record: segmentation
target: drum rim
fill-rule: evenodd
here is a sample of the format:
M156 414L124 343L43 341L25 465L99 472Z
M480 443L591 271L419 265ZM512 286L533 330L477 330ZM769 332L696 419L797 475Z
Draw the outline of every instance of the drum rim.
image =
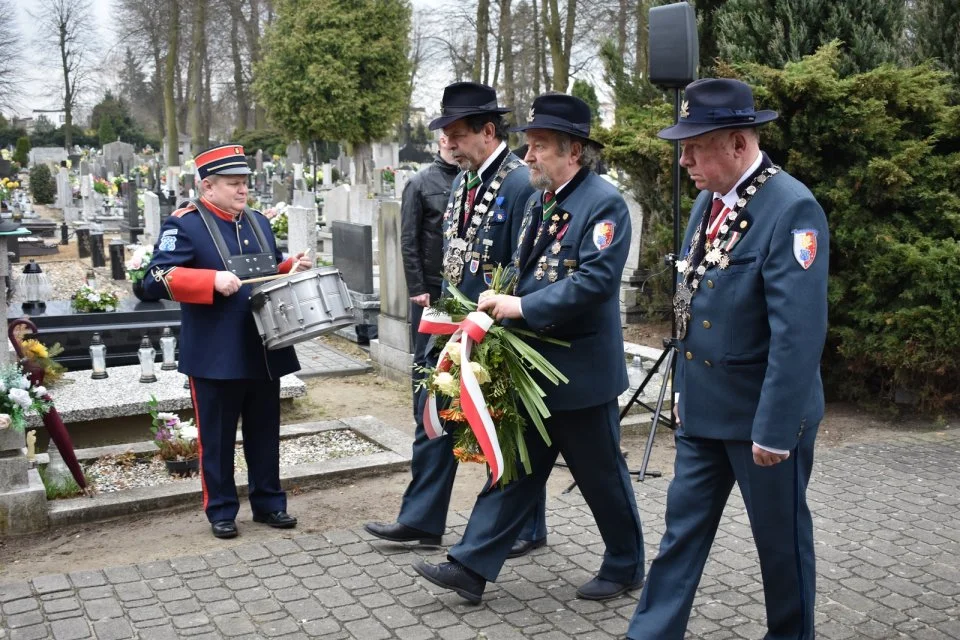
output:
M254 294L259 292L265 293L273 290L272 287L289 284L316 277L336 274L342 278L341 272L335 266L325 266L321 267L315 267L306 271L284 274L283 277L257 285L253 290Z

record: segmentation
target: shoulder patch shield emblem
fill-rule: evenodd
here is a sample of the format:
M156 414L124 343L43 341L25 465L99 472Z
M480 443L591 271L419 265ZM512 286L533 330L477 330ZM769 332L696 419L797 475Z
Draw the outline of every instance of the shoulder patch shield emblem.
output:
M813 229L796 229L792 231L793 237L793 252L796 259L802 268L806 270L814 263L817 252L817 230Z

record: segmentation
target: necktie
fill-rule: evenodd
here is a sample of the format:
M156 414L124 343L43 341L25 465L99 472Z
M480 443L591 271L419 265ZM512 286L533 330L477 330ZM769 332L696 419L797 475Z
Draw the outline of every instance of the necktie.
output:
M714 226L718 217L725 208L725 206L722 199L717 198L713 200L711 212L706 231L708 239L712 241L718 234L718 229L714 229L712 233L710 231Z
M556 206L555 194L547 190L544 194L543 198L542 221L545 222L549 219Z
M467 189L468 189L466 205L463 216L462 225L465 227L472 212L476 196L478 189L482 182L478 174L472 171L467 174Z

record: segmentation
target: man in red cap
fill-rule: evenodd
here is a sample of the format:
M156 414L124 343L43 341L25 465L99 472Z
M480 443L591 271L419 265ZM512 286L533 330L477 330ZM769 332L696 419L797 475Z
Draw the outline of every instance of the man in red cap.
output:
M195 158L202 196L182 205L164 223L144 280L146 293L180 302L181 314L179 371L188 374L198 429L204 509L216 538L232 538L238 534L235 520L240 507L233 475L237 422L242 418L244 456L248 467L249 496L254 521L280 528L294 527L298 520L286 513L286 497L279 480L280 377L300 369L293 347L268 351L262 343L250 306L252 287L242 282L244 278L311 269L312 261L304 252L285 260L278 249L268 220L259 212L247 208L249 166L240 145L227 144L204 151Z

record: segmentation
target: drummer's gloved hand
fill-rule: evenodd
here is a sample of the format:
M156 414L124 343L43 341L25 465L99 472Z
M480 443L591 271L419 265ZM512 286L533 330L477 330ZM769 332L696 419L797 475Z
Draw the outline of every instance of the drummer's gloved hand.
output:
M293 272L306 271L313 268L313 260L309 257L308 252L299 252L294 258L294 265Z
M215 290L224 296L230 296L237 292L241 286L241 281L235 274L229 271L218 271L215 275L214 286Z

